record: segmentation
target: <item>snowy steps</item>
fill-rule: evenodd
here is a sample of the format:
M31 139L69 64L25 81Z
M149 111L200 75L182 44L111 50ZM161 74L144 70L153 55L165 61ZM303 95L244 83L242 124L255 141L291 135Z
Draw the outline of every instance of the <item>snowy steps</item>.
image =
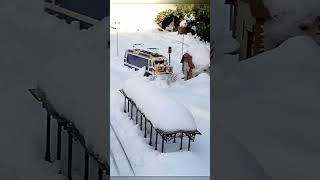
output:
M105 161L101 160L100 156L96 154L89 148L88 148L84 137L76 127L73 122L69 120L62 115L58 113L47 98L45 93L40 87L35 89L29 89L29 91L36 100L42 103L42 107L46 110L47 114L46 121L46 145L45 160L50 163L57 169L57 173L65 175L69 179L76 179L95 180L93 179L101 180L105 178L109 175L109 165ZM51 120L56 119L55 123ZM55 141L52 144L51 141Z

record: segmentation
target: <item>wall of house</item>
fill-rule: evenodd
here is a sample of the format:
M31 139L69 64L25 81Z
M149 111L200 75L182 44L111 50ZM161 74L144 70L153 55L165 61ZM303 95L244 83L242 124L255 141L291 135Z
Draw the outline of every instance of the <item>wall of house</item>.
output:
M238 11L236 28L237 40L239 41L240 45L239 59L242 60L247 58L247 56L248 36L247 31L253 32L254 25L255 23L255 19L251 14L250 7L249 3L239 0L238 5Z
M65 8L76 12L90 17L98 20L102 20L105 16L106 17L109 11L108 9L109 5L106 0L64 0L61 2L61 6Z

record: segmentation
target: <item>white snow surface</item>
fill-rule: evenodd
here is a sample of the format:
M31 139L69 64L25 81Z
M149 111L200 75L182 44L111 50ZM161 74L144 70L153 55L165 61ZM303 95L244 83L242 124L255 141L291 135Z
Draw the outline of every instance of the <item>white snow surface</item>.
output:
M283 41L291 37L304 34L299 28L299 25L305 24L310 25L315 21L316 17L320 16L320 1L316 0L303 0L305 1L297 0L262 0L270 12L272 17L272 21L266 24L265 28L267 33L273 38L277 40Z
M106 161L106 152L108 152L106 144L108 136L106 128L107 128L107 95L105 92L107 80L106 76L107 66L106 57L109 55L106 47L106 30L107 18L91 29L78 33L79 38L82 37L80 46L76 47L72 52L59 56L47 64L39 81L38 86L42 88L57 111L62 114L75 123L76 126L84 136L87 144L91 150L101 157L102 160Z
M155 128L162 130L166 132L185 131L193 131L197 130L197 128L192 115L183 105L172 99L167 96L162 92L150 85L150 81L144 79L142 78L136 77L126 81L123 88L126 95L134 101L138 107L145 115L148 120L150 120Z
M17 0L2 0L0 3L0 21L2 26L0 30L1 47L0 60L0 108L1 119L0 136L0 172L2 180L7 180L30 179L36 180L41 179L51 180L64 179L64 176L58 174L56 168L51 164L44 162L45 142L45 119L46 115L41 106L31 95L27 90L36 86L36 81L43 75L41 71L48 64L62 57L75 49L80 45L81 36L76 35L78 30L62 21L45 13L43 9L43 0L33 0L29 1Z
M145 45L137 48L157 47L157 52L168 57L167 50L168 46L172 46L171 63L174 73L177 73L180 78L182 74L180 61L182 56L181 47L182 36L174 32L163 32L156 30L157 26L155 26L151 29L142 31L137 31L119 32L119 54L117 57L117 35L116 31L111 29L110 42L111 45L110 50L110 101L110 122L113 126L128 156L136 176L206 176L210 175L210 77L206 74L201 74L187 82L179 78L176 82L169 85L164 81L158 80L150 82L150 85L173 100L182 104L191 112L198 130L203 134L196 137L195 142L191 142L191 151L186 151L187 139L184 137L183 150L179 152L179 145L171 143L165 145L165 153L161 153L148 145L149 138L144 139L139 127L123 113L124 99L119 90L123 88L125 81L134 77L141 72L136 72L123 65L123 57L126 49L131 48L136 43L142 43ZM185 35L185 42L184 51L190 50L196 65L201 65L205 66L210 63L209 56L209 43L205 43L198 40L191 35ZM126 167L126 162L122 161L124 155L115 149L111 149L115 156L118 167ZM111 137L110 142L112 148L112 144L117 144L116 139ZM131 19L135 19L135 14L131 14L126 18ZM146 21L153 21L155 17L145 18ZM127 175L129 174L125 171L119 175ZM150 99L154 104L157 102ZM113 176L120 174L111 174Z
M264 171L264 175L261 173L259 179L265 179L267 175L276 180L285 179L318 179L319 177L317 166L319 162L319 145L316 140L320 137L318 126L319 113L318 112L320 92L319 81L319 67L320 47L311 38L304 36L297 36L286 41L276 49L263 53L240 63L233 67L233 71L215 82L215 93L214 97L216 103L214 116L216 124L215 125L234 136L239 144L236 148L240 151L246 150L250 155L246 158L234 157L242 160L242 164L246 164L251 161L249 156L253 156L256 160L255 166L260 166ZM229 163L237 160L231 159ZM252 163L247 165L254 167ZM251 179L247 173L247 179ZM221 157L226 164L227 161Z

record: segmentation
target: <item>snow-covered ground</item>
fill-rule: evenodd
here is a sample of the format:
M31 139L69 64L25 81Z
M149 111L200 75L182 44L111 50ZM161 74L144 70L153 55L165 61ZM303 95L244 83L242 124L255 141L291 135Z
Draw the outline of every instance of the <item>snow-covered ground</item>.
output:
M319 124L319 115L318 111L319 103L319 66L320 48L318 44L309 37L305 36L292 37L284 42L277 48L263 53L241 62L237 61L236 56L223 55L224 44L220 34L230 34L226 21L228 8L222 1L214 1L217 15L213 17L216 25L221 24L216 30L214 35L216 52L214 70L214 95L213 131L214 137L214 176L218 179L275 180L292 179L319 179L318 167L319 163L319 145L317 141L320 135L318 130ZM278 11L282 15L286 16L286 9L294 9L288 13L294 15L300 14L302 18L305 12L313 14L312 8L306 8L312 0L302 4L297 1L279 1L265 0L273 3ZM283 28L282 33L288 33ZM283 24L286 28L290 26Z
M83 36L87 39L95 40L90 32L86 35L81 34L75 27L45 13L43 9L43 0L33 0L29 1L17 0L13 1L9 0L4 0L0 2L0 20L1 24L0 35L1 42L0 59L0 120L1 124L0 129L0 174L2 180L34 179L32 180L44 179L51 180L64 179L51 164L44 162L45 142L45 122L46 114L41 107L41 105L29 94L28 89L36 86L38 80L44 77L43 70L51 63L63 57L78 48L85 46ZM75 92L68 92L72 95Z
M126 49L131 47L136 43L143 43L142 48L154 47L159 48L158 52L168 57L167 50L168 46L172 46L172 51L171 60L174 70L177 74L182 75L180 62L182 54L181 49L181 44L182 36L175 33L157 31L155 25L152 29L140 30L138 31L130 29L126 32L119 32L119 56L117 56L117 47L116 43L117 39L116 30L111 30L110 41L111 46L110 51L110 97L111 101L110 108L110 122L122 145L125 151L125 155L122 151L118 151L112 147L120 147L117 138L111 136L110 143L113 156L117 165L113 165L111 160L111 168L116 166L129 168L127 161L121 160L126 155L128 157L133 170L134 174L127 169L121 170L117 172L111 169L111 175L134 175L143 176L152 175L166 176L170 175L191 176L208 176L210 172L210 77L206 74L201 74L195 78L188 81L179 80L169 86L164 82L160 80L156 81L149 81L149 85L157 89L165 94L174 101L177 101L186 107L194 117L197 128L203 135L197 136L195 142L191 144L191 151L184 150L180 151L178 146L171 146L167 145L166 153L161 153L148 145L147 139L144 139L139 127L133 123L123 111L124 98L118 90L122 88L126 80L136 77L138 72L128 68L123 65L123 57ZM185 38L185 50L188 49L193 56L197 64L209 64L209 44L200 41L188 34ZM146 21L153 22L155 17L146 17L142 21ZM122 17L125 18L130 18L134 19L134 17ZM186 146L187 140L184 145Z

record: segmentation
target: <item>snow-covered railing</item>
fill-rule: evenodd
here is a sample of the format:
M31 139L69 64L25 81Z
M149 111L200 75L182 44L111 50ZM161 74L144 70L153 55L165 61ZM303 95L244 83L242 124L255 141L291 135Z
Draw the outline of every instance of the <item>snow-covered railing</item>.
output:
M98 179L101 180L103 179L103 174L109 175L109 165L105 162L87 146L84 136L80 132L73 122L64 117L63 115L58 113L47 98L45 92L39 88L34 89L29 89L29 91L33 96L37 100L42 103L42 107L46 110L47 114L46 142L45 160L52 163L50 149L51 143L50 145L51 133L50 134L51 126L51 117L57 120L57 141L56 160L61 160L61 136L62 128L67 131L68 135L68 154L67 177L72 180L72 149L73 141L78 141L81 146L83 147L84 151L84 179L89 180L89 161L91 157L98 166Z
M162 145L161 152L164 152L164 142L167 142L173 139L173 143L177 142L176 141L176 137L180 137L180 150L182 150L183 138L184 136L189 138L188 145L188 152L190 149L190 142L195 140L195 135L201 134L197 129L193 118L190 112L184 108L173 102L173 100L167 99L158 92L158 93L151 88L151 86L146 87L144 83L139 83L132 87L134 88L128 88L129 83L128 82L124 88L120 90L124 97L124 112L129 113L130 119L135 120L136 125L140 123L140 130L143 130L143 124L144 126L144 137L147 138L147 130L149 125L149 130L150 136L149 145L152 146L152 142L153 128L156 134L155 145L155 150L157 150L158 139L158 135L160 135L162 139ZM148 90L152 95L152 97L148 97L148 93L143 93ZM141 97L142 98L137 98L136 94ZM160 102L165 102L169 104L166 104ZM149 124L147 127L147 123ZM143 103L148 102L150 103ZM135 108L135 115L134 113Z

